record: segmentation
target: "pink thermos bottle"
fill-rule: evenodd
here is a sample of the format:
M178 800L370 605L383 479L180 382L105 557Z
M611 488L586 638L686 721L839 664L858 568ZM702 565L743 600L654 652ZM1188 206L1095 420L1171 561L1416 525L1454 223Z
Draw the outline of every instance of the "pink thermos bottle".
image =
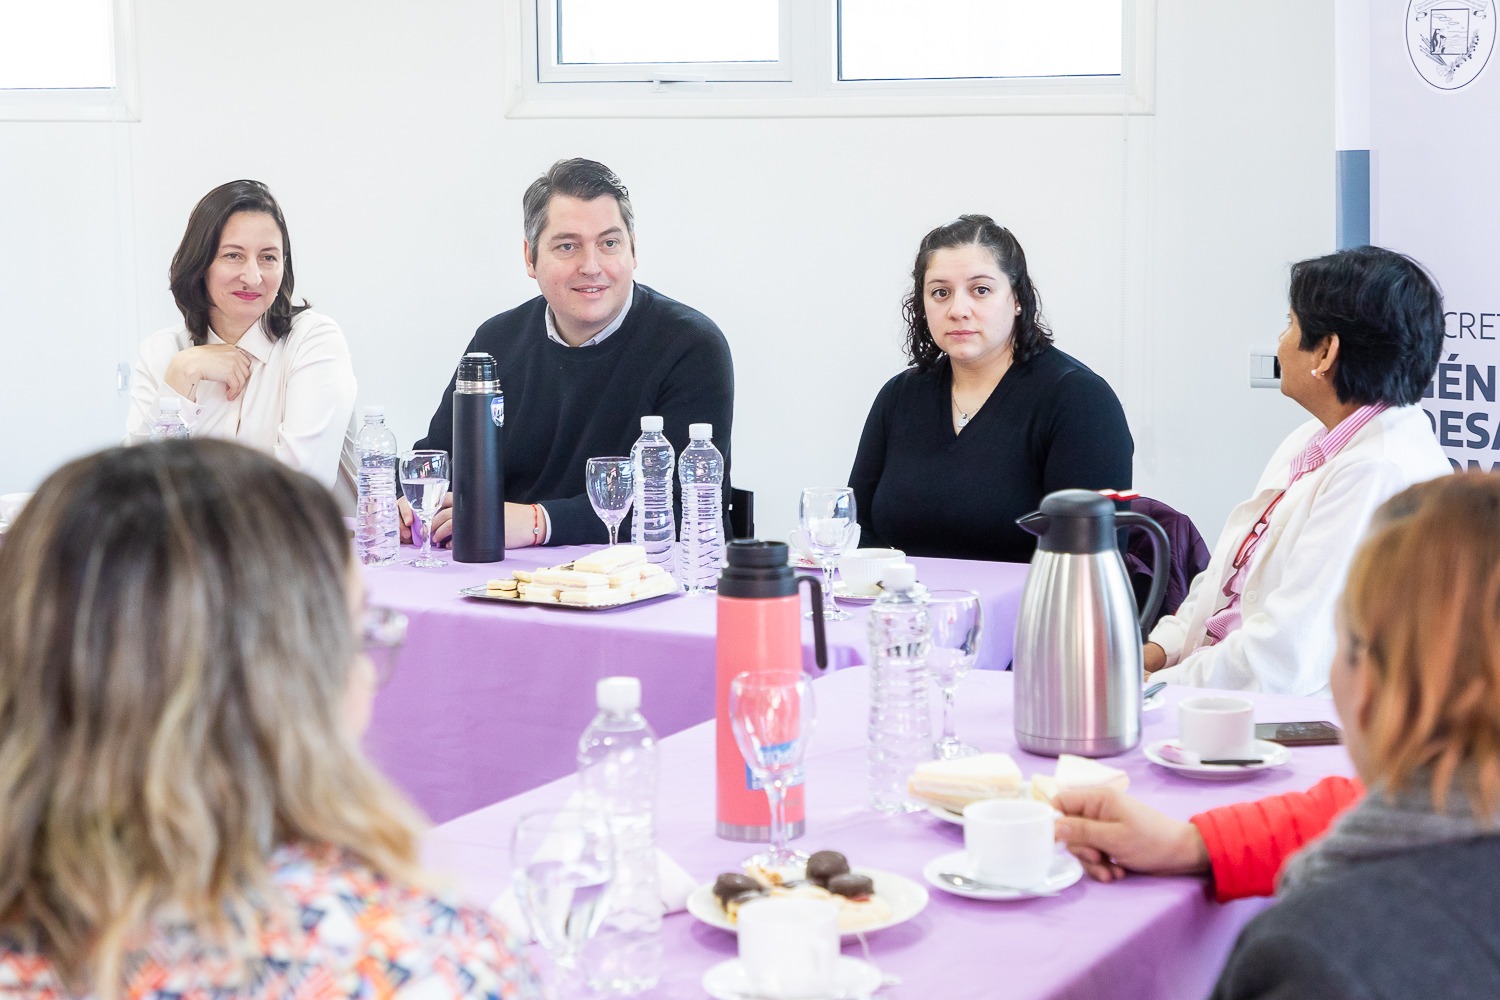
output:
M727 566L720 575L717 600L717 724L717 834L724 839L761 843L769 838L769 809L764 791L756 788L735 740L728 712L730 683L741 672L798 675L802 670L801 609L798 584L805 581L811 585L816 663L820 669L828 665L820 583L811 577L798 578L791 570L786 543L739 539L726 546ZM788 837L801 836L805 827L803 787L799 784L787 790L786 807Z

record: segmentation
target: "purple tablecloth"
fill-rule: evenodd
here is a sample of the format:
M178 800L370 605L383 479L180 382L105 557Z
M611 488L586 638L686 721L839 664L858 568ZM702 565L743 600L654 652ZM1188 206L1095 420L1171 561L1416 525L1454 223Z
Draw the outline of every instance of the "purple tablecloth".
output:
M589 547L515 550L502 564L450 564L447 568L421 570L399 564L365 569L370 602L402 609L412 620L394 677L378 695L365 746L372 758L436 823L469 812L573 771L577 739L594 714L593 684L601 677L623 674L642 678L644 713L662 736L712 718L715 686L715 598L687 594L629 608L593 612L464 598L458 591L516 569L563 563L593 550ZM918 558L919 577L927 586L976 589L984 595L987 625L980 666L1002 668L1010 661L1015 621L1026 565ZM862 664L867 659L866 612L857 606L850 621L828 623L829 668ZM813 666L811 622L804 624L804 663Z
M902 925L869 935L870 958L885 972L901 976L905 984L882 991L880 997L996 997L1008 998L1204 997L1240 928L1266 904L1258 899L1217 905L1201 879L1132 877L1112 886L1083 881L1056 897L1004 903L962 899L934 890L926 911ZM818 720L807 763L808 830L803 849L841 849L855 865L891 871L922 881L921 868L934 856L962 848L962 830L927 814L887 817L864 807L868 667L858 667L816 680ZM658 844L702 882L736 866L752 846L719 840L713 834L713 724L708 722L663 741ZM559 805L575 785L567 778L435 828L426 839L427 864L454 877L458 889L479 903L489 903L505 888L509 873L508 838L515 817L528 810ZM1343 747L1294 748L1289 764L1234 782L1200 782L1149 764L1139 749L1108 761L1131 774L1131 792L1182 819L1209 807L1307 787L1328 774L1351 772ZM959 689L958 734L983 749L1010 751L1026 774L1052 772L1055 762L1019 751L1011 734L1010 673L975 673ZM653 997L702 997L701 976L710 966L736 954L733 936L679 912L664 920L666 975ZM1256 695L1258 722L1333 719L1330 700ZM1146 713L1143 744L1176 734L1175 702L1189 692L1173 688L1166 707ZM862 958L858 943L850 942L844 954Z

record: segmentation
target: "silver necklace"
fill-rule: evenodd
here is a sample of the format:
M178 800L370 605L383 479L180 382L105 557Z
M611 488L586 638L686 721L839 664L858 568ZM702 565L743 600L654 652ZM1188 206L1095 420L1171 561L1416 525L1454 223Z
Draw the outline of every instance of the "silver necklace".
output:
M965 412L957 399L956 391L951 393L953 405L958 414L958 429L961 430L965 428L970 421L971 417L969 413Z

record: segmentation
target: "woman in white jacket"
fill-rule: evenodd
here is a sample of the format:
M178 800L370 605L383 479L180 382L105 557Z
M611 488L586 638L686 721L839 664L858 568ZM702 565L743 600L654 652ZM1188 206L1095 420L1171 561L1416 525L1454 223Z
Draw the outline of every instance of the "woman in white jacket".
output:
M1278 344L1282 391L1314 416L1283 440L1263 472L1251 497L1232 510L1207 569L1196 579L1182 605L1154 628L1144 649L1149 678L1187 685L1311 695L1326 692L1335 641L1333 607L1356 547L1375 508L1400 490L1451 471L1418 400L1435 373L1443 342L1444 324L1440 292L1421 266L1402 254L1376 247L1363 247L1297 263L1291 272L1289 324Z
M294 275L289 233L280 207L264 183L240 179L215 188L196 204L170 269L170 286L184 322L146 338L133 371L126 443L147 441L162 399L175 399L192 437L229 438L272 455L332 489L346 511L352 511L355 490L352 418L357 387L347 340L334 320L293 303Z

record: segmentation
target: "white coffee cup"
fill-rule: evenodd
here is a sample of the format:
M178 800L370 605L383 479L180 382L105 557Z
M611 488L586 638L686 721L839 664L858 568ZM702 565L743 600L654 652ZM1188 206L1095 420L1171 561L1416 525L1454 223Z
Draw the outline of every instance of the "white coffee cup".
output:
M755 993L781 1000L831 996L834 992L840 946L839 905L830 899L770 897L749 901L739 907L737 920L739 960Z
M902 550L891 548L858 548L845 552L840 559L839 568L841 579L850 595L875 596L880 592L879 581L888 568L905 560L905 554Z
M1239 697L1215 695L1190 698L1179 703L1179 744L1183 749L1195 754L1202 760L1223 759L1244 759L1256 756L1254 736L1254 705L1249 700Z
M1048 875L1055 851L1054 834L1055 815L1049 804L1033 800L997 799L972 803L963 809L965 850L971 874L977 879L1017 888L1026 888L1041 884Z

